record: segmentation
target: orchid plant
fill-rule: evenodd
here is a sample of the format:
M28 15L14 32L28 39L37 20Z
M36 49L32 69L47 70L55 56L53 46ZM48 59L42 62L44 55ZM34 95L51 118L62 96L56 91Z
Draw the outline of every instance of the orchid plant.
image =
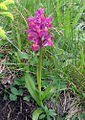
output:
M28 74L26 76L26 85L30 93L40 107L43 106L43 101L45 101L50 95L51 94L53 93L56 88L54 86L50 85L47 88L44 92L44 93L42 96L41 89L41 79L42 63L42 51L43 47L50 46L54 46L52 41L53 37L54 36L49 34L51 33L48 31L50 31L52 27L52 23L50 22L54 19L50 16L46 18L45 14L44 13L44 8L42 9L43 8L39 8L38 11L35 11L36 18L35 18L32 16L27 19L28 23L29 21L28 30L25 31L28 33L28 41L32 40L32 44L33 42L32 47L33 51L35 51L40 50L39 63L37 67L37 77L38 91L36 88L33 82ZM39 110L40 112L40 109Z

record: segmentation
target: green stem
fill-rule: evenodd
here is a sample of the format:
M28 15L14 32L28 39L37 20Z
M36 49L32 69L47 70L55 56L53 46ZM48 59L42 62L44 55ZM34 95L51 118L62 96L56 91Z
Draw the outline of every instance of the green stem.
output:
M42 65L42 47L40 47L40 52L39 61L39 65L37 71L37 79L39 92L40 105L42 105L41 92L41 77Z

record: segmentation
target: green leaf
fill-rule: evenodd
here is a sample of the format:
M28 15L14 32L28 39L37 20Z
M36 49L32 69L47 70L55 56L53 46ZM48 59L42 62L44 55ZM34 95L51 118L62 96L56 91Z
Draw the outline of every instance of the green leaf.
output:
M7 100L8 99L5 93L4 95L4 100Z
M74 118L79 118L79 120L84 120L85 114L79 114L81 115L76 115L72 117L72 120L76 119Z
M13 51L9 51L7 52L11 55L13 55Z
M57 90L60 86L61 91L63 88L66 88L66 83L60 79L58 78L57 80L53 79L53 83L51 84L56 85Z
M25 96L23 99L23 100L28 101L30 100L30 96Z
M49 111L49 115L52 116L56 116L56 112L55 114L54 110L50 109Z
M43 115L40 115L39 119L44 119L46 116L46 114L41 114Z
M19 95L18 91L15 87L11 87L11 92L15 95Z
M17 96L13 94L9 94L11 95L9 96L11 101L15 101L17 98Z
M29 92L34 99L36 101L39 106L40 104L39 97L37 92L37 88L36 90L34 82L32 79L29 75L28 72L25 77L26 86Z
M21 89L18 90L18 95L23 96L23 90Z
M39 108L35 110L32 116L32 119L34 120L38 120L40 114L43 112L42 108Z
M25 84L25 80L24 79L26 78L22 77L21 79L15 79L14 81L14 85L24 85Z
M85 98L85 93L83 93L82 94Z
M22 96L23 94L23 90L21 89L17 90L15 87L11 87L11 91L14 95L18 95Z
M44 102L48 99L49 99L50 96L55 92L56 88L56 86L55 85L51 85L46 88L44 93L42 97L42 100L44 100Z

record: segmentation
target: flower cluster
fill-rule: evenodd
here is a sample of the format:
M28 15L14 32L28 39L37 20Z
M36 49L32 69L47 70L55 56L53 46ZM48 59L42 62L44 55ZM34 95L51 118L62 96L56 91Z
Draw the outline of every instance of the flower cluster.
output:
M32 16L26 20L30 23L29 24L28 29L30 29L25 31L28 33L28 41L32 40L33 44L32 47L33 51L37 51L39 48L40 47L50 46L54 46L52 42L53 35L49 35L49 34L48 30L51 29L52 25L50 21L53 19L50 15L47 19L45 16L43 11L45 10L41 8L39 8L38 11L35 11L36 18L35 18Z

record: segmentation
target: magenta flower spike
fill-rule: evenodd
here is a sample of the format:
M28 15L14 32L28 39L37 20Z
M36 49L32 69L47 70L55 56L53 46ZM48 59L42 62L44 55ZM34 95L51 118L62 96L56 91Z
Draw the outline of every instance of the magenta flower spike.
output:
M53 19L50 15L47 19L44 13L44 8L42 9L43 8L39 8L38 11L35 11L36 18L35 18L32 16L27 19L28 23L29 21L28 30L25 31L28 33L28 41L32 40L33 45L32 46L33 51L37 51L39 48L40 47L50 46L54 46L52 42L53 37L51 34L50 36L49 29L53 28L52 27L51 20L53 20Z

